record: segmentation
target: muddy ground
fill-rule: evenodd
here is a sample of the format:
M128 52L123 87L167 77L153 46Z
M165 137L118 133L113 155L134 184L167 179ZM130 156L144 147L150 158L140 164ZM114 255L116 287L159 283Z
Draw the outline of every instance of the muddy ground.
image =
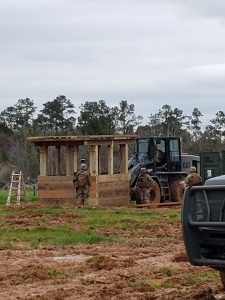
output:
M136 230L136 235L129 239L129 230L125 234L125 238L117 243L105 242L91 245L83 244L58 247L46 246L33 250L15 249L0 249L0 299L39 299L43 300L78 299L149 299L224 299L224 294L218 273L208 268L192 267L187 261L183 245L180 222L169 225L161 221L157 236L151 239L153 227ZM23 224L26 228L26 222L29 223L29 217L26 216L24 224L24 216L16 216L15 220L17 224ZM100 229L107 235L115 235L115 228ZM30 218L34 219L39 217L34 214ZM60 214L60 222L63 222L63 216ZM130 230L132 230L132 224L130 224ZM160 240L160 234L164 237ZM64 216L68 219L68 215Z

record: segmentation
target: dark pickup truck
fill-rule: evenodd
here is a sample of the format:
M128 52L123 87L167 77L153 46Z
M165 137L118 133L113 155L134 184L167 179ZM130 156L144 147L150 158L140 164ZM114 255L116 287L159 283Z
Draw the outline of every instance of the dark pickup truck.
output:
M183 199L182 210L182 226L184 242L188 259L192 265L201 266L207 266L215 269L219 271L224 288L225 288L225 175L220 176L208 179L203 186L197 186L186 189Z

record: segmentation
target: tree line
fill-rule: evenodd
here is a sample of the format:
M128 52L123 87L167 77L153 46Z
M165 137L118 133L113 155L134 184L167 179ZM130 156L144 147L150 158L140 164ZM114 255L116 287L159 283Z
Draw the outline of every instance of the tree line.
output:
M219 110L211 120L204 127L201 120L203 115L198 108L193 108L191 115L186 115L182 109L174 108L167 104L163 105L157 112L149 112L148 121L143 126L143 117L135 113L135 105L125 100L120 101L119 106L109 106L105 100L93 101L85 101L79 107L78 113L73 103L65 95L61 95L50 101L45 102L39 112L32 99L27 98L23 99L19 99L15 105L7 107L0 113L0 163L10 163L19 166L29 174L37 170L38 162L37 151L26 140L27 136L70 135L99 135L122 134L135 134L140 137L155 136L171 136L180 137L182 141L183 152L197 155L201 152L218 150L224 146L225 126L225 113Z

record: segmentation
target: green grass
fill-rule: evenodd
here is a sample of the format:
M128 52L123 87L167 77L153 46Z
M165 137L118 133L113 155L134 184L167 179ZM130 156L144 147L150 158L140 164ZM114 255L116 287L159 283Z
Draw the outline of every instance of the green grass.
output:
M164 267L160 268L160 273L162 273L162 274L170 277L171 276L175 275L177 272L177 270L175 268L171 267Z
M206 281L212 281L216 279L220 280L219 279L219 272L218 272L214 270L210 270L208 271L204 271L198 274L187 274L183 279L182 285L183 284L185 286L189 286L193 285L200 284Z
M173 278L169 279L166 280L161 283L161 287L166 288L172 288L176 286L177 284L177 283L176 279L171 279Z
M85 214L85 224L93 229L96 228L111 226L115 227L115 229L120 229L120 228L124 229L135 228L142 228L144 224L156 224L158 219L162 216L160 213L153 211L138 211L136 208L135 210L122 208L120 209L102 209L98 208L90 209L85 209L85 208L80 211L80 214Z
M8 193L8 191L4 190L0 190L0 205L6 204Z
M99 243L105 241L110 242L114 242L117 240L112 237L107 237L94 233L90 232L86 232L66 230L54 230L51 229L42 231L38 230L29 230L31 231L23 230L5 230L0 232L1 239L0 244L0 248L20 248L21 246L25 248L36 248L40 246L49 245L58 246L71 245L80 243L87 244L94 244Z
M27 201L33 203L37 201L37 193L35 196L34 193L32 190L27 190L26 193L26 197ZM0 190L0 205L6 205L8 194L9 191L7 190Z
M40 208L35 208L35 214L52 215L52 216L55 215L59 215L67 212L69 210L65 208L61 208L47 207L38 207ZM32 210L31 208L30 212L34 212L33 208ZM27 210L29 213L29 208Z
M133 278L128 281L128 286L132 287L133 288L137 288L141 287L143 281L141 279L135 278Z
M146 284L150 287L155 289L159 289L161 286L161 281L160 283L158 279L158 281L153 279L148 279L150 280L146 280Z
M171 208L170 210L163 214L163 216L168 224L174 225L175 224L181 221L181 219L180 208Z
M137 229L139 232L139 237L142 237L146 243L152 243L152 240L169 238L163 234L163 230L159 235L158 231L162 224L170 223L171 220L179 222L179 210L173 209L165 212L165 210L156 210L140 209L129 207L123 207L119 208L111 207L91 207L87 206L79 208L65 208L43 207L36 205L28 205L19 207L15 206L6 207L4 200L4 204L0 206L0 248L27 248L38 247L44 245L52 245L57 246L70 245L80 243L88 243L90 244L104 242L121 242L125 239L133 239L137 238ZM6 191L1 191L0 198L7 195ZM146 235L146 230L150 230L148 235ZM143 236L140 236L142 228Z
M189 286L198 284L202 282L202 279L197 275L187 274L189 275L184 276L184 278L182 284L185 286Z
M68 274L64 272L59 271L51 268L48 269L48 274L50 279L56 279L68 276Z

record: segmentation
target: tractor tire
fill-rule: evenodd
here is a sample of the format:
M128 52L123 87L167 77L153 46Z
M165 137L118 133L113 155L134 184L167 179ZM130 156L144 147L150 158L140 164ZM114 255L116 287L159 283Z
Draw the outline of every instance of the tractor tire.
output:
M136 189L132 189L131 194L131 199L136 201L136 204L144 204L148 203L151 204L160 203L161 197L160 188L158 184L154 181L154 185L149 188L149 193L146 195L148 196L145 200L141 198L140 190L139 193Z
M170 183L170 187L171 201L174 202L180 202L181 204L182 200L184 191L184 185L182 184L183 180L181 178L177 178L175 179Z
M159 184L158 186L157 182L154 181L154 185L150 188L150 192L149 195L150 195L149 199L149 203L151 204L160 203L161 198L161 194Z
M225 272L221 271L220 272L220 276L223 287L225 290Z

